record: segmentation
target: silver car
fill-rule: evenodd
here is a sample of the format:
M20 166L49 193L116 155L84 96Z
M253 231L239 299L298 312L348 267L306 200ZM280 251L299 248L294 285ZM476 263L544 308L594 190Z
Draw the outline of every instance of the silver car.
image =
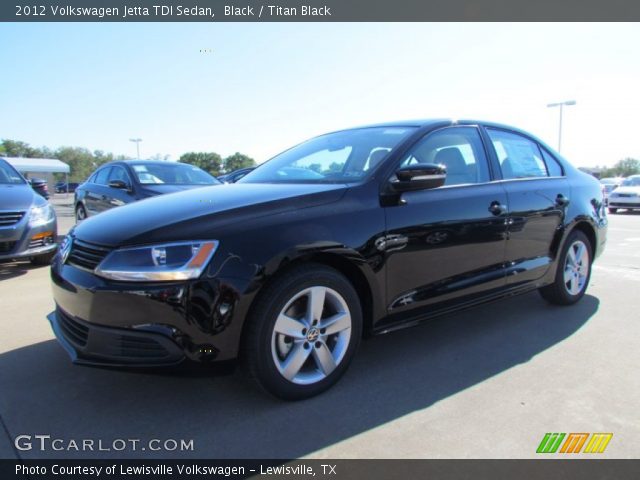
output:
M50 263L57 249L57 220L54 210L48 201L34 191L26 180L8 163L0 158L0 260L8 260L22 258L27 258L37 265L45 265Z
M612 192L609 196L609 200L608 205L610 214L616 213L619 209L636 210L640 210L640 175L633 175L624 179L621 185Z

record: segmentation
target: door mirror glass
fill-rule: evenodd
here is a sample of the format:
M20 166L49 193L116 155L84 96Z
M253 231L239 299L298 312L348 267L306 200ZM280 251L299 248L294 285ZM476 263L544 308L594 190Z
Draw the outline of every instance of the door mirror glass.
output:
M130 187L124 181L120 180L111 180L109 183L109 187L119 189L126 190L130 190Z
M402 167L396 171L397 180L390 181L391 188L396 192L400 192L438 188L445 184L446 178L446 169L443 165L435 164L415 164Z

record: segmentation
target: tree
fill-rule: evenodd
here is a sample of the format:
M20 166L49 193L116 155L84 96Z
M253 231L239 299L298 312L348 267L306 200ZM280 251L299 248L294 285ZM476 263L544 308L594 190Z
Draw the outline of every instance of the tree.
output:
M2 140L2 146L6 156L11 157L24 157L31 158L38 157L37 150L33 148L25 142L6 139Z
M257 164L254 159L246 155L236 152L236 153L225 158L223 162L224 170L227 173L244 168L253 167Z
M222 159L220 155L214 152L189 152L184 154L180 157L179 162L186 163L199 167L214 176L220 175L222 164Z
M627 176L636 174L640 174L640 160L628 157L617 162L614 166L614 168L617 172L619 176Z

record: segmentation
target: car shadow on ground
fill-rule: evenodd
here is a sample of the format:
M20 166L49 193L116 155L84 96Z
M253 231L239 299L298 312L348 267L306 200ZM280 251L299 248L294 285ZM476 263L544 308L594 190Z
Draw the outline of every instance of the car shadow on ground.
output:
M6 280L18 277L28 273L31 270L42 268L46 268L49 266L39 266L33 265L27 260L20 260L16 261L10 261L0 262L0 281Z
M314 399L292 403L278 401L259 391L239 371L223 376L163 375L73 366L55 341L47 341L0 354L0 413L12 438L21 434L47 434L67 440L89 438L106 440L135 438L194 439L194 452L103 452L96 454L71 451L21 452L23 458L134 458L138 457L247 458L297 458L432 405L437 402L525 362L571 336L598 311L599 299L588 295L572 307L550 307L534 293L439 318L421 326L364 341L353 364L345 376L333 389Z

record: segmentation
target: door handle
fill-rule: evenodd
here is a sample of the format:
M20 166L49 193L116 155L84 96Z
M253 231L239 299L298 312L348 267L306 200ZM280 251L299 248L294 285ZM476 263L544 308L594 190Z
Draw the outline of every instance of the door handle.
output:
M507 206L502 204L498 201L493 201L490 205L488 209L493 215L498 216L503 214L507 212Z
M561 207L566 207L569 203L570 202L569 199L561 194L558 194L555 201L556 206Z

